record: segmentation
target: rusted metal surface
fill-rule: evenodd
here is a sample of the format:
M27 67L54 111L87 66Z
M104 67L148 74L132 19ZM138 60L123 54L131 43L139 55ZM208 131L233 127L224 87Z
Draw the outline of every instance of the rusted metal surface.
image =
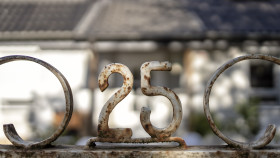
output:
M41 60L32 57L16 55L12 56L8 56L0 58L0 65L9 62L19 60L25 60L34 62L43 66L53 73L57 77L61 84L64 91L66 106L66 110L63 121L53 134L45 140L38 142L31 142L25 141L18 135L16 130L12 124L7 124L3 126L6 137L11 141L14 146L0 145L0 157L95 157L243 157L280 157L280 153L279 146L266 146L274 137L276 130L275 125L268 125L268 126L263 136L254 142L248 143L235 141L225 136L217 127L211 116L209 105L209 99L213 85L219 76L230 67L239 62L244 60L257 59L269 61L280 65L280 59L268 55L254 54L250 54L232 59L221 66L213 75L210 79L206 87L203 100L204 111L211 128L216 135L230 146L208 146L188 147L183 139L178 137L171 137L181 123L182 117L182 108L180 100L176 94L170 89L163 87L152 87L150 82L151 78L150 71L167 71L171 70L171 64L168 62L162 62L154 61L144 63L141 67L141 89L143 93L148 96L155 96L159 95L167 97L171 102L173 109L173 117L171 123L165 128L159 128L155 127L151 124L150 117L151 110L146 107L142 108L140 114L140 121L142 126L151 137L145 138L131 138L133 131L129 128L109 128L108 123L110 114L116 105L126 97L131 92L133 84L133 75L125 65L116 63L107 65L99 75L99 86L102 92L109 86L108 83L109 76L113 73L120 73L124 79L122 87L105 103L100 114L98 122L98 137L89 139L86 146L51 146L50 144L60 136L68 124L71 118L73 110L73 98L70 86L66 79L59 71L49 64ZM117 143L128 143L128 146L96 146L96 142ZM159 143L162 142L177 142L180 146L167 146L157 145L151 146L142 144L151 143ZM95 147L93 151L91 147Z
M100 74L98 80L100 89L102 92L109 86L108 82L109 76L113 73L120 73L123 77L123 84L121 88L106 102L101 111L100 114L98 122L98 137L103 138L108 138L120 140L123 139L131 138L132 134L132 130L129 128L125 128L123 129L119 128L113 129L109 128L108 123L110 114L117 104L121 101L131 92L133 84L133 76L130 70L126 66L122 64L121 64L116 63L105 66L105 67Z
M53 134L49 137L39 142L29 142L25 141L17 134L16 130L13 125L14 124L7 124L3 125L4 133L11 143L17 147L26 148L41 148L45 147L49 145L59 137L65 129L69 122L71 118L73 109L73 98L71 88L68 82L64 76L55 68L49 64L41 60L31 57L27 56L15 55L13 56L8 56L0 58L0 65L10 62L18 60L22 60L31 61L39 64L46 68L54 74L60 82L64 91L65 98L66 104L66 110L63 121Z
M187 149L187 146L185 142L182 138L178 137L170 137L162 139L153 138L149 137L145 138L138 138L120 139L104 138L96 137L98 138L95 137L91 138L90 138L87 143L87 147L91 148L96 146L95 142L99 142L114 143L126 143L139 144L156 143L171 142L175 142L179 144L180 145L174 145L170 147L174 147L178 146L178 148ZM156 146L158 147L162 146L160 145Z
M124 81L122 87L106 102L101 111L98 122L98 138L93 137L88 140L87 145L89 147L93 147L96 145L95 142L125 143L144 143L167 142L177 142L180 147L186 148L187 146L183 139L178 137L170 137L171 134L174 133L180 124L182 117L182 110L181 103L178 97L174 92L167 88L163 87L151 87L149 81L146 77L150 78L150 71L153 70L171 70L171 64L168 62L155 62L144 63L141 69L141 78L141 85L143 93L150 96L158 95L162 95L167 97L171 101L173 108L173 119L167 128L160 129L153 127L150 121L150 113L151 111L147 108L142 108L140 116L140 120L143 127L151 136L151 138L131 138L132 134L132 130L129 128L122 129L118 128L114 129L109 128L108 124L109 116L115 106L129 94L132 88L133 84L133 76L129 69L124 65L117 63L110 64L106 66L101 72L98 79L100 89L103 91L108 87L108 80L109 76L113 73L120 73L123 77Z
M153 138L158 138L159 140L170 137L176 130L179 126L181 122L182 118L182 107L181 102L179 98L171 89L164 87L155 86L151 86L150 81L151 77L150 72L153 71L170 71L172 67L170 62L165 62L151 61L153 62L148 62L144 63L141 67L141 89L143 93L144 94L148 96L157 96L159 95L167 97L170 101L172 105L173 111L173 115L172 122L165 128L159 128L155 127L151 124L150 117L151 112L150 108L146 107L142 107L140 117L141 123L146 132Z
M219 76L221 74L227 69L237 63L244 60L257 59L259 59L269 61L275 63L279 65L280 63L280 59L277 58L272 56L267 55L255 54L248 54L250 55L241 56L233 59L229 61L224 64L219 68L216 71L210 79L207 84L204 95L204 103L203 101L204 107L204 112L210 125L210 126L215 134L219 137L225 142L229 145L235 147L239 148L252 149L256 149L265 147L267 144L271 142L275 135L276 129L275 125L268 125L264 134L262 137L255 141L250 143L239 142L231 139L227 137L219 130L215 124L214 120L213 120L210 112L209 103L209 99L211 91L212 88L216 80Z
M59 146L55 146L50 148L40 149L36 149L28 150L16 148L14 146L6 145L0 145L0 157L8 157L19 158L24 157L51 158L55 158L59 157L64 158L89 158L93 157L94 158L98 157L99 158L108 157L112 158L121 157L157 158L187 158L250 158L276 158L280 157L280 150L278 150L277 146L264 149L254 150L242 150L225 146L190 146L187 150L179 148L175 148L165 147L160 148L153 146L136 147L130 146L125 146L120 147L116 146L107 146L97 147L93 150L86 149L82 146L65 146L67 145Z

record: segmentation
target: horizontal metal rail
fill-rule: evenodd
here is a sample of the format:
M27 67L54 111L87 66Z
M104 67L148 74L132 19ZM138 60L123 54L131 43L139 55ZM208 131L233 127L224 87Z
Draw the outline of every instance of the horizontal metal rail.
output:
M24 157L49 158L86 158L101 158L108 157L110 158L129 157L136 158L134 157L145 158L203 158L266 158L276 158L280 156L280 152L279 147L273 146L269 148L265 148L256 150L242 150L225 146L190 146L186 149L177 148L163 147L159 148L154 146L135 147L131 146L127 147L97 147L93 149L86 149L82 146L78 146L62 145L40 149L33 149L27 150L6 145L0 145L0 157L5 157L20 158Z

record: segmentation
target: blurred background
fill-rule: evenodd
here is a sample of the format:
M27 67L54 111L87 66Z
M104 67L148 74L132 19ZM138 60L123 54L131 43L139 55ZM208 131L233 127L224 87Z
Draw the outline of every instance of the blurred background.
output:
M151 77L151 85L156 86L163 86L171 88L180 98L183 108L183 121L174 135L184 138L188 145L213 145L224 144L211 130L203 112L203 96L206 83L217 68L227 61L238 56L251 53L269 54L280 58L280 1L274 0L175 0L171 1L161 0L50 0L0 0L0 56L15 55L25 55L35 57L47 62L61 71L70 83L74 97L74 110L72 118L63 135L54 144L73 144L84 145L87 139L97 134L97 120L102 107L109 98L121 87L123 80L120 74L112 74L109 80L110 86L104 92L100 92L97 81L98 75L105 65L117 62L128 66L134 76L134 85L133 90L123 101L118 104L110 116L109 123L111 128L121 127L132 128L134 137L148 137L140 123L140 113L141 107L151 107L151 122L158 127L166 127L172 120L172 107L168 99L162 96L148 97L142 94L140 88L140 66L147 61L170 61L172 65L172 72L165 72L153 71ZM245 142L255 140L263 134L265 127L269 124L275 124L279 127L280 101L279 89L280 67L274 63L258 60L250 60L236 64L221 75L213 87L210 99L210 108L217 125L224 134L235 140ZM21 137L26 140L37 141L48 137L61 122L65 111L65 101L62 87L53 74L38 64L25 61L18 61L0 65L0 124L13 123ZM9 143L0 128L0 145ZM277 133L271 144L279 144L280 133L278 129Z

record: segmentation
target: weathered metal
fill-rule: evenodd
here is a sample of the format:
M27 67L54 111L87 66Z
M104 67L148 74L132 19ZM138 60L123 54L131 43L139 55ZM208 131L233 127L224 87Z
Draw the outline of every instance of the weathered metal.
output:
M213 120L210 112L209 103L209 99L211 92L211 90L216 80L219 76L221 74L227 69L237 63L244 60L257 59L259 59L269 61L277 64L280 65L280 59L277 58L272 56L259 54L249 54L247 55L241 56L228 61L219 68L216 71L210 79L207 84L204 95L204 99L203 103L204 107L204 112L209 123L211 128L212 128L213 132L225 142L229 145L235 147L239 148L252 149L262 148L272 141L271 140L275 137L274 136L276 131L276 129L275 125L268 125L265 132L263 136L257 140L251 143L238 142L227 137L219 130L215 124L214 120Z
M82 157L84 156L88 157L92 156L113 156L117 157L125 155L130 156L152 157L155 156L183 156L198 157L202 156L207 157L262 157L260 156L276 157L280 157L279 147L270 147L265 150L265 147L274 137L276 130L275 125L269 125L266 130L263 136L257 140L251 143L239 142L226 137L217 127L211 116L209 105L209 99L213 85L219 76L230 67L239 62L244 60L257 59L269 61L280 65L280 59L268 55L252 54L235 58L227 62L217 69L207 84L204 95L203 101L204 111L211 128L216 135L229 145L229 147L222 146L200 147L188 147L183 139L178 137L171 137L181 123L182 117L182 107L179 97L170 89L163 87L152 87L150 82L151 78L150 71L167 71L171 70L171 64L168 62L162 62L154 61L144 63L141 67L141 89L143 93L148 96L154 96L161 95L167 97L171 102L173 109L173 117L171 123L165 128L159 128L155 127L151 124L150 117L151 110L146 107L142 107L140 115L140 120L141 124L145 130L151 137L145 138L131 138L133 131L129 128L117 128L113 129L108 127L109 116L115 106L127 96L131 92L133 84L133 75L125 65L116 63L107 65L99 75L99 86L102 92L109 86L108 82L109 76L113 73L120 73L124 79L122 87L106 102L100 114L98 122L98 137L89 139L87 143L86 147L91 147L96 146L95 150L87 150L82 147L56 146L54 148L42 149L48 146L60 136L68 124L71 118L73 110L73 98L71 88L67 80L59 71L49 64L41 60L32 57L17 55L4 57L0 58L0 65L9 62L19 60L25 60L34 62L39 64L46 68L56 76L60 82L64 91L66 106L66 110L63 121L53 134L49 137L39 142L30 142L24 141L18 134L12 123L3 125L6 137L11 141L14 146L6 146L0 145L0 156L13 156L17 157L26 156L35 156L40 157L42 152L46 152L43 157L48 156L76 157L78 155ZM148 143L171 142L175 142L179 143L179 147L166 148L161 145L161 150L153 151L154 147L129 145L118 150L119 146L114 147L109 149L105 149L96 145L96 142L123 143L143 144ZM16 147L25 148L20 150ZM36 149L34 148L40 148L40 151Z
M155 62L144 63L141 68L141 85L143 93L149 96L158 95L162 95L167 97L171 101L173 108L173 119L169 126L166 128L161 129L153 127L150 121L150 113L151 111L147 108L142 108L140 116L140 120L143 127L151 136L151 138L131 138L132 134L132 130L129 128L122 129L118 128L114 129L109 128L108 124L109 116L115 106L129 94L132 88L133 84L133 76L129 69L124 65L117 63L107 65L101 72L98 79L101 91L104 91L108 86L108 80L109 76L113 73L120 73L123 77L124 81L122 87L106 102L101 111L98 122L98 137L94 137L89 139L87 143L87 147L92 147L96 145L95 142L125 143L144 143L167 142L177 142L181 147L186 148L186 145L183 139L178 137L170 137L171 134L175 132L179 125L181 121L182 117L182 108L181 103L178 97L174 92L167 88L163 87L151 87L149 82L150 80L150 71L153 70L171 70L171 64L168 62L157 62L153 61Z
M172 122L165 128L159 128L155 127L151 124L150 117L151 112L150 108L146 107L142 108L140 116L140 118L142 126L149 135L153 138L157 138L161 140L162 139L170 137L176 130L179 126L181 122L182 118L182 107L181 102L179 98L171 89L164 87L155 86L151 86L150 81L151 77L150 72L153 71L170 71L172 67L170 62L163 62L154 61L150 62L147 62L141 65L141 87L142 93L148 96L155 96L159 95L167 97L170 101L172 105L173 109L173 115Z
M132 134L132 130L129 128L125 128L123 129L119 128L113 129L108 127L109 116L112 111L117 104L121 101L131 92L133 85L133 76L130 70L125 65L117 63L115 63L105 66L105 67L100 74L98 79L99 85L100 90L103 92L109 85L108 81L109 77L112 73L120 73L123 77L123 84L121 88L106 102L101 111L100 114L98 122L98 137L103 138L110 138L119 140L124 139L131 138Z
M49 145L59 137L65 129L69 122L71 118L73 109L73 98L71 88L68 82L61 72L60 72L55 68L51 65L39 59L33 58L33 57L17 55L12 55L14 56L8 56L0 58L0 65L10 62L18 60L22 60L31 61L37 63L46 68L54 74L60 82L64 91L65 98L66 104L66 110L63 121L53 134L49 137L39 142L29 142L25 141L17 134L16 129L15 129L13 124L7 124L3 125L5 135L9 140L11 143L17 147L26 148L41 148L45 147Z
M61 145L43 149L38 149L26 150L20 149L10 145L0 145L0 157L5 157L20 158L24 157L49 158L108 158L124 158L128 157L135 158L135 157L140 158L280 158L280 152L279 147L275 146L270 146L269 148L254 150L243 150L230 147L226 146L189 146L187 150L180 148L176 147L171 148L164 145L160 147L151 145L144 145L140 147L136 147L132 145L122 146L106 145L97 147L93 150L84 149L84 146Z
M185 142L182 138L178 137L170 137L162 139L148 137L144 138L133 138L119 139L107 138L93 137L88 140L86 145L88 149L89 148L96 147L96 142L114 143L120 143L137 144L143 144L154 143L175 142L179 144L177 145L172 145L169 147L177 147L178 145L178 148L187 149L187 146ZM161 145L157 146L160 147L160 146Z

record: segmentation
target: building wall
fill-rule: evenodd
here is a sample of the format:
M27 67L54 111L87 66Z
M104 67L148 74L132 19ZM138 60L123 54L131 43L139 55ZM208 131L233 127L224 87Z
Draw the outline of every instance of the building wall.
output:
M187 94L191 96L190 105L192 108L199 109L204 109L200 106L202 106L203 96L206 84L215 71L227 61L244 54L238 47L232 47L227 50L214 50L210 51L202 50L186 50L184 57L184 74L186 90ZM245 62L239 63L235 65L229 69L220 76L215 83L211 93L211 106L213 110L218 109L226 108L235 104L237 100L242 100L247 98L247 92L249 85L249 71L248 66L249 62Z

